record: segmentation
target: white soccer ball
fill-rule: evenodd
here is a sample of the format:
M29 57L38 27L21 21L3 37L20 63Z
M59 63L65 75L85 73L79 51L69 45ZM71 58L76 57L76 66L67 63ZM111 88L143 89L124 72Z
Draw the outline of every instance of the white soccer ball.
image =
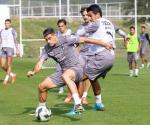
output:
M50 119L51 115L51 110L49 109L45 106L39 106L36 108L36 112L35 116L36 114L36 119L39 121L48 121Z

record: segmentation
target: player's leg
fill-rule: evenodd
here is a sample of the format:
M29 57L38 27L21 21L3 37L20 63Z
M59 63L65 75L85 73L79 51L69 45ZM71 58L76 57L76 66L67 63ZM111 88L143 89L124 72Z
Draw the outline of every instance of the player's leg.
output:
M8 74L11 78L11 83L14 83L16 79L16 75L14 72L13 74L11 70L12 70L13 59L14 53L14 49L12 48L6 48L7 56L7 67L8 65L7 70L7 76Z
M104 110L104 106L102 102L101 93L101 87L97 79L93 81L91 81L92 88L96 99L96 103L95 104L94 109L97 110L103 111Z
M139 74L138 63L138 58L137 53L134 53L134 58L133 56L134 60L134 76L136 76L136 78Z
M52 88L57 87L57 85L53 83L53 82L49 77L47 78L40 83L38 87L38 92L39 96L38 94L39 100L39 105L45 105L47 99L48 91L48 90Z
M133 57L133 53L128 52L127 55L128 66L129 72L129 76L132 77L134 73L133 66L132 67Z
M74 100L74 109L72 113L72 111L68 113L70 114L67 115L72 115L73 112L73 114L77 112L78 113L82 112L83 110L83 109L79 95L77 88L77 87L74 81L79 81L76 79L82 79L79 77L83 77L79 75L83 75L79 73L82 71L76 71L75 68L73 69L69 69L64 72L62 76L63 79L65 83L66 83L70 90L72 94L72 96Z
M88 92L90 88L91 84L89 79L86 79L84 82L84 89L82 97L82 104L88 104L87 98Z

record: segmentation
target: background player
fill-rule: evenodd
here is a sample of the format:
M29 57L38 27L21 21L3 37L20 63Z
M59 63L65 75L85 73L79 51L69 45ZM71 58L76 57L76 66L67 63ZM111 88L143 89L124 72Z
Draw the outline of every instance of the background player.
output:
M16 74L11 72L13 60L14 53L14 49L16 49L17 56L19 54L17 42L16 37L17 39L17 34L15 30L11 27L11 21L10 19L6 19L5 22L5 29L2 29L0 33L1 43L2 50L1 55L2 59L1 57L1 65L3 70L6 71L6 75L3 83L4 84L6 85L8 82L10 75L11 77L11 82L13 83L15 82Z

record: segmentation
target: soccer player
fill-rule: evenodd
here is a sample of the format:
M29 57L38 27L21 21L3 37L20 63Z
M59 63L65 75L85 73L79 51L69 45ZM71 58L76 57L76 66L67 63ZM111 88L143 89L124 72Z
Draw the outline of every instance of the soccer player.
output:
M145 56L146 56L146 52L148 47L148 42L150 44L149 34L147 32L146 34L146 29L145 25L141 25L141 33L139 34L140 48L140 57L142 62L141 67L138 68L142 68L141 69L145 67L146 63L147 65L148 68L148 62Z
M38 88L39 96L39 106L41 105L46 106L46 102L48 93L48 90L55 87L59 87L64 85L67 84L67 85L71 91L74 101L75 106L74 107L74 114L69 114L72 115L77 114L84 110L83 109L79 96L76 85L75 83L79 82L82 78L83 74L83 68L81 64L78 56L74 49L74 43L78 42L76 41L85 42L89 42L97 44L105 47L109 49L111 48L111 45L105 41L103 40L98 40L87 38L80 37L80 38L77 36L70 36L66 37L60 36L58 37L52 28L48 28L44 30L43 35L47 43L44 48L41 56L39 60L36 64L32 71L28 71L27 74L28 77L30 77L34 75L40 71L43 63L46 59L51 58L52 58L58 63L59 63L62 69L61 71L57 72L52 75L48 77L40 83Z
M129 32L127 39L126 37L125 46L127 50L127 58L129 66L129 75L130 77L135 76L137 77L139 73L137 72L139 72L138 67L138 59L139 43L138 38L136 34L135 33L135 28L134 26L130 26L130 34Z
M2 29L0 32L1 46L2 50L1 55L1 64L2 68L6 73L6 74L3 84L7 85L6 84L8 83L9 79L10 76L11 78L11 83L14 83L16 78L16 74L11 72L12 66L14 53L14 49L16 49L17 56L19 54L17 42L16 37L17 39L17 34L14 28L13 29L11 25L11 21L10 19L6 19L5 22L5 29Z
M88 57L86 65L84 69L84 72L90 81L93 89L94 94L96 98L96 102L94 107L96 111L97 110L104 110L104 104L102 103L101 94L101 89L100 85L98 81L98 78L102 77L103 78L105 77L107 73L112 67L114 62L114 58L115 58L113 50L108 50L101 46L99 46L95 44L89 44L88 50L85 54L89 56ZM106 40L107 41L114 47L115 47L115 30L113 24L108 20L104 18L102 18L102 13L101 9L98 5L94 4L87 8L88 16L90 16L91 20L91 24L86 27L80 31L78 32L82 34L88 33L90 34L89 36L90 38Z
M68 29L67 26L67 21L64 19L59 19L57 22L58 29L57 34L58 36L62 36L60 35L64 36L71 35L71 29ZM59 90L59 92L57 93L62 94L64 91L64 87L60 87ZM56 66L56 70L58 71L62 69L61 68L59 64Z
M84 92L79 92L82 93L81 98L82 104L88 104L87 98L86 98L91 85L89 80L87 78L84 82L84 86L85 87L81 88L82 87L81 83L82 84L81 82L80 85L78 88ZM85 53L88 49L88 45L87 43L83 43L82 45L81 43L80 49L79 56L83 66L85 66L86 60L87 60L86 53ZM81 8L80 12L82 16L82 18L84 21L84 23L80 25L79 30L79 31L81 30L86 26L89 24L90 20L89 16L87 14L87 7L82 7L84 8ZM66 103L67 103L71 101L72 97L71 93L68 93L68 94L65 100L63 101ZM81 35L78 33L78 29L76 33L76 34L80 36L83 36L88 37L88 33L85 35Z

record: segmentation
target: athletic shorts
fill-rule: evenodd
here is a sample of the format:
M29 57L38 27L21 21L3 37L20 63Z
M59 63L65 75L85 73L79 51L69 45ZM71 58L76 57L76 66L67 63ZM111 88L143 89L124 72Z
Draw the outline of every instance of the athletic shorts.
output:
M83 68L85 66L88 58L88 56L83 53L80 53L79 55L79 59L82 66Z
M59 71L55 73L48 77L53 81L54 85L55 84L59 87L66 85L65 84L62 78L63 72L61 69L60 71ZM78 83L82 80L83 76L83 68L77 67L72 67L69 69L71 69L75 72L76 78L75 76L75 81L73 82Z
M127 60L130 64L131 63L134 61L138 61L139 55L137 52L128 52L127 55Z
M101 77L104 78L105 78L105 77L107 73L112 67L114 63L115 57L114 52L113 54L113 50L109 51L111 50L106 50L105 48L105 50L94 55L89 56L89 59L88 57L86 65L84 69L84 73L88 76L89 79L93 81L94 80Z
M7 47L3 47L1 53L1 57L4 58L9 57L13 57L14 55L14 49L12 48Z
M140 51L140 56L144 56L145 55L147 51L146 46L145 48L141 48Z

